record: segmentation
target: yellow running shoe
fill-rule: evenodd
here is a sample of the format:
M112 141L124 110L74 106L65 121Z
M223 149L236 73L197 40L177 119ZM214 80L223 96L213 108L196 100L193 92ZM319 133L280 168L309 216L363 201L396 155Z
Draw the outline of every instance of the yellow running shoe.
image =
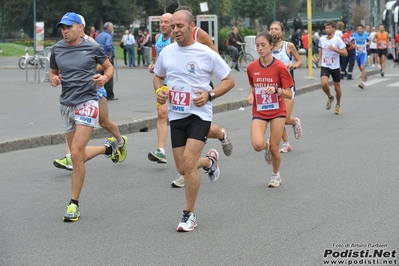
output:
M54 159L53 164L56 167L60 169L64 169L70 171L74 170L73 169L72 161L70 157L69 158L65 156L64 158L60 159Z
M340 105L338 103L335 108L335 113L336 115L340 115L341 113Z
M118 149L120 153L119 160L119 162L123 162L126 159L127 155L127 148L128 138L126 136L122 136L123 141L124 139L124 144L122 146L118 146Z
M73 203L71 203L67 206L67 210L63 218L64 222L73 222L77 221L80 217L80 214L79 209L77 205Z

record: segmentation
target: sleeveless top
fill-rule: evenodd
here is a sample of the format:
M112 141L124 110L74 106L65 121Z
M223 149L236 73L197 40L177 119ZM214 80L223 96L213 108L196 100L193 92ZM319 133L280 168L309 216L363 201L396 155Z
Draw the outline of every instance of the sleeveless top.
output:
M198 27L194 27L193 32L192 30L192 35L195 41L198 41L198 32L200 28Z
M278 50L273 50L272 52L272 56L277 59L284 63L286 65L288 65L292 60L292 55L288 54L287 51L287 45L288 45L286 41L283 41L282 47Z
M161 33L158 37L158 38L154 46L155 46L156 52L158 56L159 56L159 55L163 48L171 43L170 36L165 40L163 40L163 34Z
M288 54L287 52L287 48L288 44L287 41L283 41L282 47L278 50L272 50L272 56L282 62L283 64L287 66L288 64L292 62L292 55ZM293 92L295 92L295 87L294 72L293 70L289 70L289 72L294 81Z

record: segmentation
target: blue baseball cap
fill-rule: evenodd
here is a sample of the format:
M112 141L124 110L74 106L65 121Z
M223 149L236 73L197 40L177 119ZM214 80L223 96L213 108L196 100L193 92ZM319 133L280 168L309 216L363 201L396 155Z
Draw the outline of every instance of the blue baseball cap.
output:
M59 23L58 22L56 26L58 29L61 25L65 25L70 26L74 24L74 23L81 24L82 24L82 22L81 17L77 14L73 12L67 12L62 18L60 22Z
M352 29L354 28L350 25L346 28L350 31L354 30Z

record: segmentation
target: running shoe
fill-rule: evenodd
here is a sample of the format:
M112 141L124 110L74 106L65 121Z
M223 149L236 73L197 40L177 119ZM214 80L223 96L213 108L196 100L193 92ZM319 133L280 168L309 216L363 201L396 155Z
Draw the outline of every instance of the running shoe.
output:
M64 222L74 222L78 220L80 216L80 214L79 209L77 205L73 203L69 203L68 207L67 205L67 210L63 218Z
M383 78L384 76L384 72L382 70L380 74Z
M159 148L157 150L153 152L149 152L148 154L148 158L151 162L152 161L159 163L167 163L166 155L161 152Z
M271 181L270 181L268 186L271 187L279 187L281 185L282 181L282 180L279 174L272 174L271 179Z
M179 174L177 179L176 179L173 181L172 182L171 186L177 188L181 188L185 187L185 180L184 176Z
M211 182L215 182L219 179L220 175L220 170L218 164L219 156L218 152L214 149L210 149L206 156L208 158L209 158L212 163L212 166L208 168L203 168L206 172L207 175Z
M182 232L188 232L193 231L196 226L197 228L196 218L195 214L187 210L183 210L183 215L179 224L178 223L177 231Z
M120 158L121 158L121 154L118 148L116 140L114 137L111 137L107 139L105 144L104 144L106 148L112 147L112 153L109 155L105 155L105 157L110 158L111 158L112 162L117 163L118 163Z
M334 100L335 99L334 96L331 96L331 98L328 98L326 106L326 110L329 110L331 108L332 104L332 103Z
M233 146L229 137L229 133L227 129L225 128L221 128L221 130L224 134L224 139L221 144L222 146L223 151L226 156L230 156L231 155L233 150Z
M124 144L122 146L118 146L118 149L120 153L119 162L123 162L126 158L127 156L127 148L128 138L126 136L122 136L123 141L124 139Z
M280 153L286 153L291 151L292 149L290 145L290 143L286 142L288 143L283 143L280 149Z
M338 103L335 108L335 114L337 115L341 114L341 111L340 106Z
M358 85L359 88L364 89L365 87L364 83L362 82L361 81Z
M53 164L56 167L60 169L64 169L70 171L74 170L73 169L72 161L71 158L65 157L61 159L54 159Z
M269 164L271 164L271 159L272 155L270 150L270 146L269 139L267 141L268 147L269 148L265 149L265 153L264 155L265 161Z
M293 125L294 135L296 139L299 139L300 138L302 134L302 130L301 123L299 118L295 118L295 125Z

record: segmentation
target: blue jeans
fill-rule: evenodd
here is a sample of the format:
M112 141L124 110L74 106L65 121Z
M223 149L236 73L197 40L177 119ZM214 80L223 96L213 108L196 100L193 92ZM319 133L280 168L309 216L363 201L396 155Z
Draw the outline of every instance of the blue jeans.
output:
M232 53L232 57L233 63L237 63L238 53L238 49L234 46L230 45L227 47L230 52Z
M343 75L347 75L347 78L351 79L355 62L356 57L355 53L355 49L348 51L348 56L346 57L341 56L340 59L342 58L342 61L340 61L341 75L341 78Z
M134 46L132 45L127 45L128 59L129 64L130 68L131 66L135 66L135 53Z

